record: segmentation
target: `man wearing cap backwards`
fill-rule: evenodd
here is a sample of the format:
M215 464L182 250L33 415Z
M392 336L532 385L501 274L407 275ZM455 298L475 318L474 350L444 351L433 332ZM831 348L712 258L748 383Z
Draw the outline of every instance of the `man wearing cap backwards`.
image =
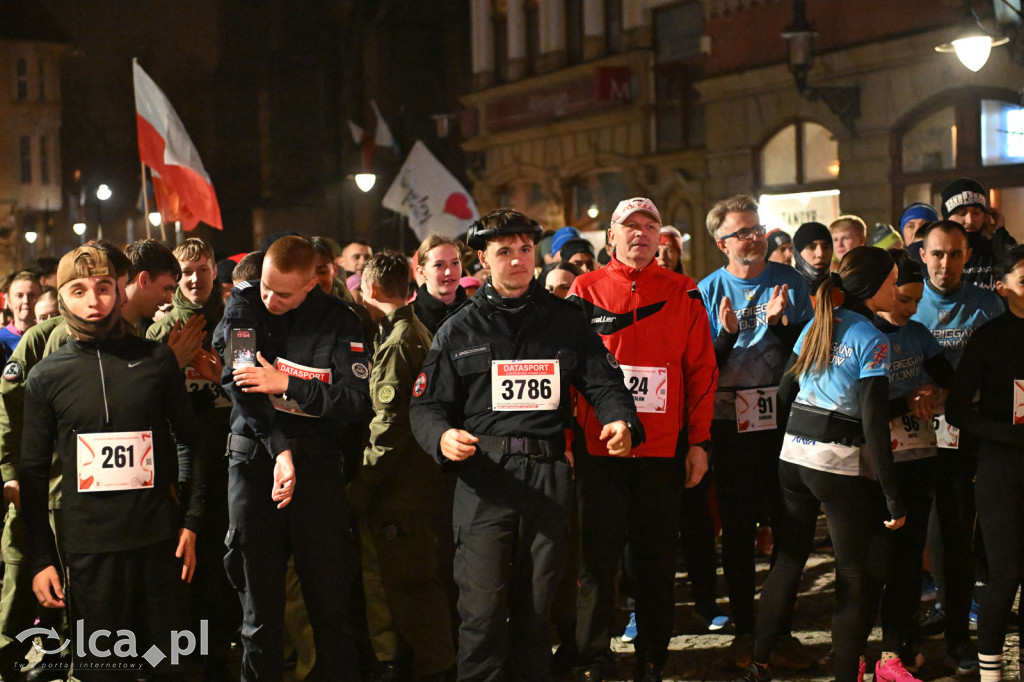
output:
M755 538L761 511L767 507L774 527L779 527L783 518L778 477L778 459L783 437L777 400L778 385L800 330L814 316L806 281L790 266L763 260L767 245L764 229L759 222L757 201L749 195L739 195L717 202L707 214L706 227L719 248L728 258L728 263L698 284L707 310L720 371L711 430L713 460L723 534L722 560L736 635L729 652L730 660L744 670L749 664L753 644L755 576ZM787 632L773 650L773 664L797 670L810 667L816 660L804 652L799 641Z
M577 490L581 519L581 551L577 637L582 679L602 680L612 659L609 649L615 613L615 579L624 544L628 539L636 564L636 680L660 682L673 628L675 549L680 515L681 481L689 488L698 484L707 471L711 421L717 373L708 322L699 291L691 278L658 266L655 259L660 236L661 216L652 201L640 197L621 201L613 213L608 233L615 250L608 266L575 279L568 300L576 302L622 368L648 439L623 457L604 442L599 421L587 396L581 397L576 416L584 431L586 456L578 456Z
M20 499L17 467L23 433L24 394L28 375L38 362L65 344L70 337L64 318L57 315L29 329L8 362L0 379L0 472L4 480L4 500L10 505L5 521L2 548L5 565L3 588L0 598L0 672L9 671L16 662L24 658L25 644L16 639L17 634L31 626L36 616L37 601L31 591L31 576L28 572L24 533L20 516ZM130 333L138 333L136 325L139 320L154 313L158 305L165 300L167 281L173 282L180 270L170 251L157 242L144 241L130 246L130 259L106 241L90 244L101 250L117 273L121 305L120 315ZM179 360L179 366L188 363L199 348L202 332L202 321L197 319L174 333L168 343ZM50 492L50 508L54 510L54 523L59 513L61 469L58 462L51 471ZM128 290L129 279L136 284Z
M19 474L24 522L29 540L33 592L44 607L69 609L76 634L75 676L83 681L113 678L111 663L142 665L139 659L120 660L112 633L127 630L163 651L171 651L173 636L189 626L183 581L190 581L195 567L195 543L204 497L200 461L196 455L199 435L187 401L176 357L168 347L130 335L121 316L117 273L104 252L89 246L77 248L62 258L58 270L59 309L73 338L34 367L26 388L24 429L34 437L23 440ZM53 444L67 476L62 478L62 544L60 557L46 511ZM156 665L156 674L181 673L169 657ZM69 573L66 586L60 577L61 560ZM136 658L146 651L131 651Z
M214 347L224 358L222 384L233 404L229 440L229 524L225 567L243 605L241 680L279 680L283 673L282 632L284 613L286 563L292 554L305 598L317 653L310 679L355 681L359 674L351 628L350 595L356 560L351 531L339 443L344 422L364 422L370 407L367 382L369 370L359 319L346 303L323 292L315 278L313 246L300 237L288 236L275 241L267 250L260 281L243 282L234 288L214 335Z
M948 652L961 674L967 674L978 668L976 655L969 645L969 614L974 576L971 544L974 522L973 480L976 462L976 444L960 437L958 431L946 423L942 408L938 409L939 421L936 429L938 444L935 484L935 507L942 539L945 590L944 611L946 615L945 634ZM927 327L938 342L950 364L955 368L974 330L1003 312L1003 303L996 294L966 281L964 269L972 254L964 227L958 222L944 220L929 225L918 232L924 241L920 251L928 271L922 299L912 318Z
M997 244L1002 248L1007 248L1016 244L1015 240L1006 233L1005 228L1000 228L999 240L994 240L986 231L988 224L988 197L983 187L974 180L964 178L953 181L941 191L942 202L941 207L943 220L949 220L962 224L968 235L968 244L971 250L970 256L964 267L963 280L990 291L995 291L995 279L992 275L992 266L995 259L994 249Z
M453 522L457 548L453 571L460 594L458 605L461 621L457 680L551 680L547 616L567 560L572 473L565 456L565 431L572 421L571 387L596 407L601 426L595 437L612 455L625 456L644 436L615 358L607 352L576 307L550 294L534 277L534 247L542 232L540 225L517 211L502 208L481 218L469 229L468 242L491 274L481 289L440 328L414 385L410 416L414 435L425 451L458 473Z

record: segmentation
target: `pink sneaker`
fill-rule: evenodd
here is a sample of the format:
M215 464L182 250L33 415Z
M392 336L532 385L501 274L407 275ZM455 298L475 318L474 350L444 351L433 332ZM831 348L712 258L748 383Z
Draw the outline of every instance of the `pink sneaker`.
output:
M921 682L907 671L902 662L897 656L885 662L877 661L875 668L875 682Z
M866 663L863 656L859 659L858 668L858 682L864 682L864 677L866 670Z

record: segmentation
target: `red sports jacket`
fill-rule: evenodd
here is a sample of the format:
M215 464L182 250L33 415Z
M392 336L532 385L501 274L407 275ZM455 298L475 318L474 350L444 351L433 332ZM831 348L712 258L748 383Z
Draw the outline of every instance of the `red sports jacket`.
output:
M656 262L639 270L629 267L613 257L606 267L576 278L569 294L576 296L592 325L623 369L627 383L637 403L638 413L646 433L646 442L631 451L630 457L674 457L680 431L686 431L689 445L708 441L718 374L707 315L699 290L691 278L658 266ZM589 454L608 456L607 447L599 439L602 426L595 417L593 408L580 395L577 416L585 434Z

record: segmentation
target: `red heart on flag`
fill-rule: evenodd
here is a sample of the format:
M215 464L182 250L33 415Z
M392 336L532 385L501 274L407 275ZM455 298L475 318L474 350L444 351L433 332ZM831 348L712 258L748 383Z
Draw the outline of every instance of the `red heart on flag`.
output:
M444 208L444 212L463 220L468 220L472 218L473 214L472 209L469 207L467 195L457 192L451 194L446 200Z

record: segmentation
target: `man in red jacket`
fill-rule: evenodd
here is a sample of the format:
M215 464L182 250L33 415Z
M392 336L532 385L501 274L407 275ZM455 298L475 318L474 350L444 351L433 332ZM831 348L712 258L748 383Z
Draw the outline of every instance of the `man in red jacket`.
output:
M581 396L577 416L585 435L586 456L577 457L577 490L581 516L582 554L580 563L577 637L581 680L603 680L611 659L609 646L614 623L615 578L625 542L629 542L634 574L637 629L635 679L639 682L660 682L673 629L675 560L682 486L696 486L707 472L710 431L717 372L708 319L699 290L691 278L660 267L655 261L662 219L653 202L643 197L622 201L613 213L608 235L615 251L608 266L575 279L571 291L623 371L627 386L631 391L648 440L622 457L612 457L599 439L600 427L592 408Z

